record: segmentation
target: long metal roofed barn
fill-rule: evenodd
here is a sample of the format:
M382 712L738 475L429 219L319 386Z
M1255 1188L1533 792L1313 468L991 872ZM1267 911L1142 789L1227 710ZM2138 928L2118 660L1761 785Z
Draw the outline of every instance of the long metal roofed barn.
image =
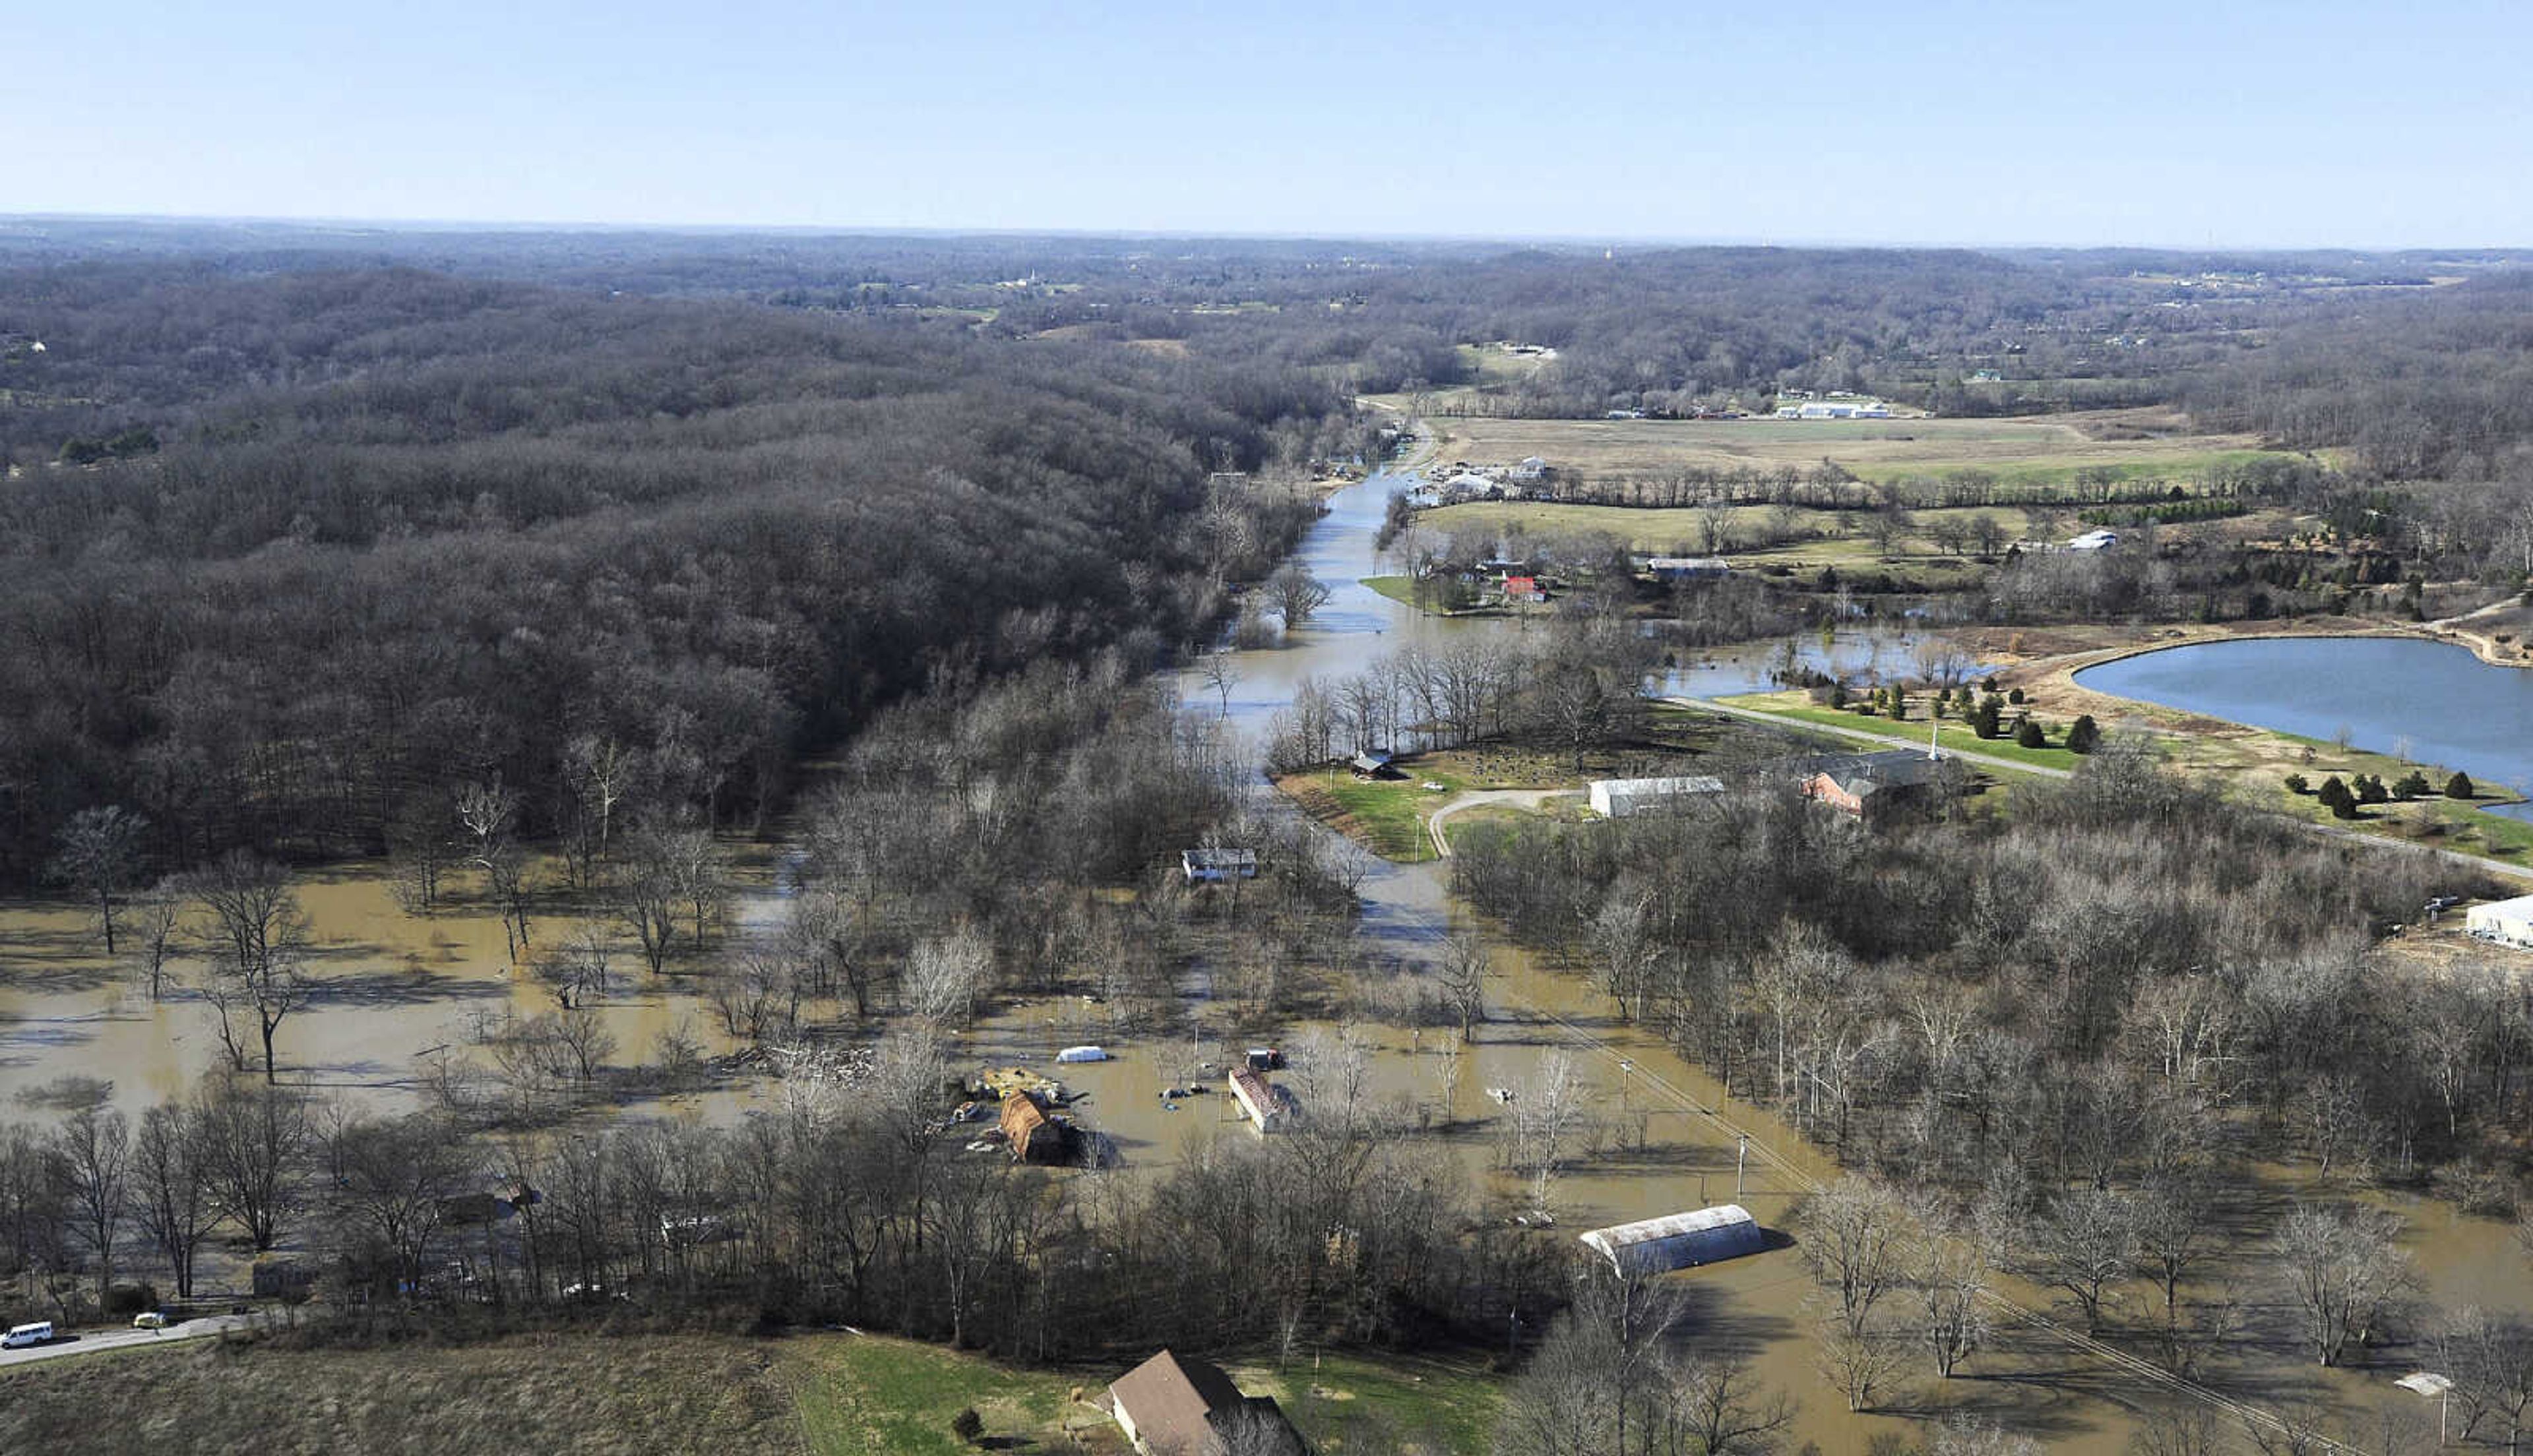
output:
M1764 1234L1747 1210L1737 1204L1725 1204L1599 1229L1580 1236L1580 1242L1609 1260L1621 1277L1667 1272L1761 1252L1764 1247Z

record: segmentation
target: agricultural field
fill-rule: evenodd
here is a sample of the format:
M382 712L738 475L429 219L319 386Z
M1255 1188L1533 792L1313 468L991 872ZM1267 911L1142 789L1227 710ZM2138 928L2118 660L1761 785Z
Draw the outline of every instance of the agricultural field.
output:
M1815 421L1537 420L1482 418L1434 418L1442 459L1486 462L1540 456L1557 469L1592 476L1656 476L1686 469L1810 470L1828 462L1863 480L1878 481L1981 469L2012 485L2062 484L2086 468L2105 468L2124 478L2183 480L2267 453L2256 435L2192 433L2174 416L2123 411L2069 414L2043 418Z

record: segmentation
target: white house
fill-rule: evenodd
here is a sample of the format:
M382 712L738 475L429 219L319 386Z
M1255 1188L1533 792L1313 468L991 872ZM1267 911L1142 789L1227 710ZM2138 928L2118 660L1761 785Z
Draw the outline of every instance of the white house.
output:
M2465 915L2465 931L2474 937L2521 950L2533 951L2533 895L2467 908Z
M2074 552L2097 552L2107 550L2115 546L2119 538L2115 532L2105 529L2096 529L2070 540L2065 549Z
M1544 458L1534 455L1523 459L1507 471L1508 478L1515 481L1534 482L1542 480L1547 476L1549 468Z

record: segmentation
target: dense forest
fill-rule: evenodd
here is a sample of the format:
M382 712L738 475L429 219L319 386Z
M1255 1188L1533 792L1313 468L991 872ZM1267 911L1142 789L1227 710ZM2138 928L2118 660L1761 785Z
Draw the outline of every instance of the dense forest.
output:
M1372 451L1356 392L1428 392L1478 379L1470 345L1503 339L1554 352L1535 371L1454 394L1447 408L1562 416L1763 406L1781 389L1855 388L1965 415L2150 402L2298 447L2340 447L2345 471L2252 481L2241 494L2346 520L2373 546L2476 575L2516 556L2519 492L2386 493L2419 479L2521 484L2533 291L2513 255L2215 257L2114 253L1574 249L1151 240L312 230L246 224L20 223L0 232L0 874L24 882L79 808L121 803L148 820L151 857L178 866L242 844L297 854L356 853L436 832L453 785L506 782L532 834L568 827L573 760L627 755L649 807L751 824L784 793L785 764L913 688L1122 643L1147 663L1204 634L1309 516L1280 486L1208 487L1216 471L1283 480ZM2326 607L2334 582L2235 560L2161 563L2098 596L2154 614L2241 615ZM1989 498L1756 476L1561 484L1576 499L1806 502L1886 511ZM2032 620L2063 590L2000 576L1990 618Z
M0 865L24 877L73 810L113 801L147 817L158 857L181 866L237 844L297 853L363 852L443 817L454 786L499 779L524 794L525 827L550 831L573 810L565 761L596 752L638 764L636 803L750 823L782 792L787 763L909 690L1122 643L1149 665L1218 614L1226 582L1262 573L1311 513L1302 497L1263 486L1208 488L1208 475L1353 447L1345 408L1326 386L1285 372L1208 366L1058 343L1003 348L924 325L778 312L751 305L606 298L396 270L225 276L189 268L98 264L0 277L0 309L18 334L0 441L15 463L0 500L7 562L0 718Z

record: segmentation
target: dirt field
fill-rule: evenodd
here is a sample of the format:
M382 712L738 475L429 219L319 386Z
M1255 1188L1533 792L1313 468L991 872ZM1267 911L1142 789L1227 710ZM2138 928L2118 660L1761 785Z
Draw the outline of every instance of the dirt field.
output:
M1556 468L1593 475L1656 475L1688 468L1808 469L1828 460L1865 480L1937 475L1976 468L2017 483L2056 482L2086 467L2107 467L2130 477L2186 479L2199 471L2263 453L2256 436L2186 433L2167 417L2123 411L1995 420L1927 419L1875 421L1618 421L1438 419L1431 421L1442 440L1438 458L1485 463L1540 456Z

